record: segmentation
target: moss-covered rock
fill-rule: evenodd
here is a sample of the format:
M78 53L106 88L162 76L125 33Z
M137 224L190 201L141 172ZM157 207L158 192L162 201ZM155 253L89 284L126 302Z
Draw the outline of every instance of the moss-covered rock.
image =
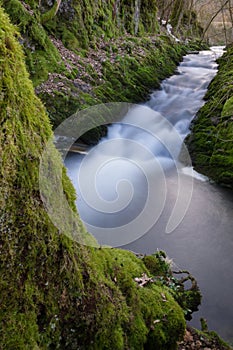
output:
M0 6L0 52L1 56L0 77L0 121L1 125L0 142L1 152L0 195L0 277L1 308L0 313L0 348L4 350L59 349L135 349L152 348L152 344L156 344L161 350L176 349L176 343L183 335L185 324L182 310L165 287L154 284L141 288L134 279L149 272L142 261L129 252L113 249L102 249L92 248L76 243L70 237L72 229L69 225L61 233L52 223L40 197L39 184L39 170L40 158L46 143L51 135L51 127L43 105L35 95L25 67L22 49L17 40L18 34ZM78 236L88 237L79 219L74 204L74 190L63 169L63 191L74 214ZM51 162L62 168L59 156L55 150Z
M191 134L186 140L194 166L199 171L208 176L218 183L228 186L233 187L233 98L233 86L232 82L233 70L233 48L231 45L225 54L218 60L219 66L219 71L209 86L206 96L205 95L206 102L197 115L192 125Z
M194 277L187 271L178 271L172 273L170 264L168 259L163 251L159 251L151 256L146 256L142 259L144 263L154 278L154 279L159 285L168 287L170 292L178 303L182 308L186 319L189 320L192 318L192 313L198 310L198 307L201 303L201 298L202 298L200 290ZM191 287L189 288L184 284L189 281L191 283ZM180 276L180 279L174 276Z

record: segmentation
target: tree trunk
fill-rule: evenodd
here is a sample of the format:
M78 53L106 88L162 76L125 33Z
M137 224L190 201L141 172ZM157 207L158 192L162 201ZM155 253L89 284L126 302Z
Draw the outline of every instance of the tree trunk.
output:
M206 27L204 31L203 30L203 34L201 40L202 41L203 41L206 33L208 30L210 26L213 21L222 10L229 2L229 0L226 0L221 6L218 10L212 17Z
M222 6L222 11L221 9L222 15L223 26L224 30L225 42L226 46L228 44L227 31L225 19L224 9Z
M233 9L231 0L229 0L229 4L228 2L229 8L228 6L229 10L229 14L231 22L231 38L233 38L233 12L232 14Z

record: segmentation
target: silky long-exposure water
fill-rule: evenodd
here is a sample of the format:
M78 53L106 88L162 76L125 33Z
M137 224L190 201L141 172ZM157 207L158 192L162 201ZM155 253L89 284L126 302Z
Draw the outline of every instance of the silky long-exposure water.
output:
M100 244L105 244L148 254L160 249L164 250L180 269L188 269L197 279L203 295L203 300L199 312L194 315L192 325L199 326L199 317L204 317L208 320L209 328L218 331L225 339L233 341L233 305L232 301L233 277L232 269L233 261L233 234L232 230L233 216L233 194L228 190L220 188L201 175L193 172L188 154L182 144L185 137L189 132L190 123L198 110L203 104L203 97L210 82L216 73L217 67L215 60L222 53L222 48L215 47L211 50L185 56L176 73L161 84L161 89L152 93L149 101L144 106L135 106L126 114L121 123L114 124L109 127L107 137L85 155L69 153L65 161L70 176L78 193L77 205L80 215L87 228L98 240Z

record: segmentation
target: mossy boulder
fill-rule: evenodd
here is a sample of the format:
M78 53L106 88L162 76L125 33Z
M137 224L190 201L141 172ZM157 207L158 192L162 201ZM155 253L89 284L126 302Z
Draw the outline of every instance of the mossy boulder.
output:
M157 283L162 286L166 286L175 299L182 308L186 319L189 320L192 318L192 313L198 310L199 305L201 304L201 300L202 296L200 290L194 277L187 271L178 271L172 273L171 268L171 262L166 256L165 252L159 251L154 254L149 256L144 256L143 261ZM187 281L191 282L191 287L187 288L185 284ZM181 276L179 278L175 276Z

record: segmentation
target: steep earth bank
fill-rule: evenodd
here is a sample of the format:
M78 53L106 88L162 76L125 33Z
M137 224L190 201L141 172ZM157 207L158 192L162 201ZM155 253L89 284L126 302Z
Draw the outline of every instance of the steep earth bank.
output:
M232 81L233 71L233 47L232 45L227 48L226 53L218 60L219 66L219 71L209 86L207 93L205 97L206 102L193 121L191 129L191 133L186 140L193 163L194 167L200 172L208 176L216 182L233 188L233 85Z

